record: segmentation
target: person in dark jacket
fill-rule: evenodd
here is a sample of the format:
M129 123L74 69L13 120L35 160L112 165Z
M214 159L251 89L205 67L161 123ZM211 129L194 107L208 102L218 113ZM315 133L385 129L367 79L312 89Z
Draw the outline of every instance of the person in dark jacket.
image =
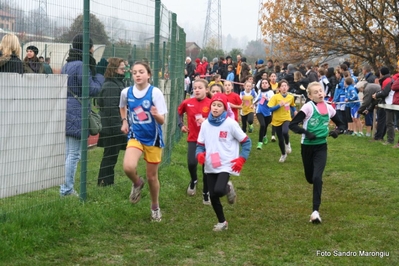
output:
M97 100L98 105L100 108L100 112L102 124L102 128L97 146L100 147L104 147L103 155L98 176L98 185L102 186L106 186L114 184L114 167L117 162L120 149L121 150L125 150L127 143L127 137L121 131L121 125L119 104L121 91L124 89L124 76L125 64L123 58L109 58L107 67L104 74L105 80Z
M23 64L19 56L21 50L21 46L19 40L17 36L13 34L7 34L3 36L0 46L0 72L15 73L23 74Z
M306 66L307 72L306 71L306 76L309 80L310 84L312 82L318 82L319 80L317 72L313 69L313 65L310 61Z
M328 80L331 85L331 89L330 94L331 94L330 101L332 101L332 99L335 93L335 89L337 85L338 82L335 75L335 71L333 67L329 67L327 70L327 72L326 76Z
M31 73L44 74L46 73L42 62L41 63L39 59L37 56L39 51L37 47L32 45L27 47L26 52L26 57L24 58L23 65L24 73Z
M65 174L65 183L60 186L60 196L77 195L77 193L74 189L74 178L77 166L80 159L81 149L81 132L84 130L89 135L88 129L84 129L82 129L82 111L81 100L82 94L83 56L83 34L78 34L73 38L72 47L69 51L69 55L66 60L67 62L62 69L61 74L68 74L67 85L68 90L67 93L66 127L66 151ZM96 96L99 92L104 81L104 76L95 73L96 61L92 55L93 49L93 43L90 38L89 48L90 50L89 61L89 75L88 79L89 85L89 96L92 97ZM89 103L89 108L87 111L89 114L91 108Z

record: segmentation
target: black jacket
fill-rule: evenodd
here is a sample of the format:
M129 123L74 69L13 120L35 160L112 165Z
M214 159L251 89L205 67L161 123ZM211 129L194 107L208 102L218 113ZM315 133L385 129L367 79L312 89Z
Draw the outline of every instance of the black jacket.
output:
M21 60L14 54L13 53L10 57L6 57L1 54L1 50L0 52L0 72L15 73L23 74L23 64Z
M123 75L119 77L111 78L106 78L101 90L97 99L97 103L100 108L100 112L102 125L102 130L100 134L98 145L100 147L105 147L113 145L120 145L123 150L126 146L127 137L121 132L121 128L122 124L121 119L119 105L121 92L124 88ZM110 143L110 137L118 137L112 139L112 143Z

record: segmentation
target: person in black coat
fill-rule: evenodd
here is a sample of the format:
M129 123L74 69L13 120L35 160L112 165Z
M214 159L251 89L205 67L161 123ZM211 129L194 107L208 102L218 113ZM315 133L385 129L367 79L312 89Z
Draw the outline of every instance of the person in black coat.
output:
M13 34L7 34L3 36L0 46L0 72L15 73L23 74L23 64L19 56L21 50L21 46L19 40L17 36Z
M98 177L98 186L106 186L114 184L114 168L117 162L120 149L121 150L125 150L127 142L127 136L121 132L121 124L119 104L120 100L120 95L125 86L123 81L125 76L124 74L125 66L124 59L120 58L108 58L108 65L104 74L105 80L97 100L97 103L100 108L100 112L102 125L102 129L97 146L104 147L103 156Z

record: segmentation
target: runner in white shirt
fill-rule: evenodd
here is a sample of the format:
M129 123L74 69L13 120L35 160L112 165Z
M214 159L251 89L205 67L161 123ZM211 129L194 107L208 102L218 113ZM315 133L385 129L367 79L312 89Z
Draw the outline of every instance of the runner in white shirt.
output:
M236 121L227 116L227 98L224 94L218 93L212 97L211 104L211 111L207 119L202 123L197 142L197 147L196 151L198 162L205 165L205 172L207 176L208 187L212 206L218 219L218 223L214 227L213 231L220 231L228 229L228 224L224 216L223 207L220 201L220 197L226 195L230 204L234 203L236 199L236 194L232 183L229 179L231 174L235 175L239 175L242 167L249 155L251 147L251 140L242 130ZM241 153L239 149L241 143Z

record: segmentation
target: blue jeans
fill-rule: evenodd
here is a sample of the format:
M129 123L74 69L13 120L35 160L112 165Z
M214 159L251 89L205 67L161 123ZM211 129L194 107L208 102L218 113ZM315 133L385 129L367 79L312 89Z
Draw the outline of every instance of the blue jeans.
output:
M68 136L66 136L66 147L65 154L66 152L65 171L65 183L60 186L60 192L61 196L65 196L75 192L74 189L74 178L79 160L80 160L81 152L81 141L78 139Z

